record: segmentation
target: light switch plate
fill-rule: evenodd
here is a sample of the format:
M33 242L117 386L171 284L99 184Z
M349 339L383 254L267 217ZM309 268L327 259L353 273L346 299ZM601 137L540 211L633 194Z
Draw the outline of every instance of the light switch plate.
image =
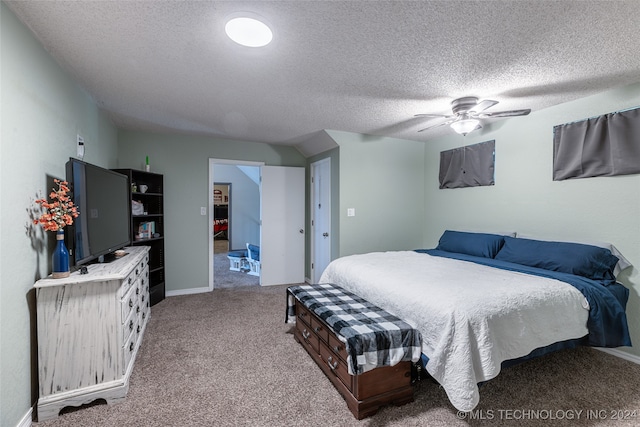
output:
M204 216L207 215L207 208L205 207L201 207L200 210L200 214Z
M347 211L347 216L350 217L356 216L355 215L355 208L348 208Z
M77 155L78 159L82 160L84 156L85 151L84 140L82 136L78 134L77 135Z

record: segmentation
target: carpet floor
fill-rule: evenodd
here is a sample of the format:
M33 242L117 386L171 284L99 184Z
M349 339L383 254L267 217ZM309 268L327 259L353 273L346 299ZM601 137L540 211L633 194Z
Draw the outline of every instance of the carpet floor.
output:
M229 269L230 263L227 257L229 249L229 242L226 240L214 240L214 289L227 288L233 288L249 286L259 286L260 278L257 276L250 275L245 272L237 271L232 271Z
M57 419L35 424L41 427L99 426L383 426L538 426L542 425L635 426L640 424L640 366L595 349L585 348L563 351L506 369L497 377L482 386L480 403L474 412L460 415L449 402L444 390L429 380L419 382L415 392L415 401L400 407L385 407L372 417L359 421L354 418L340 395L292 335L292 325L284 323L286 286L248 286L232 289L217 289L209 293L170 297L152 307L151 316L135 364L127 397L121 403L110 405L98 402L81 408L65 409Z

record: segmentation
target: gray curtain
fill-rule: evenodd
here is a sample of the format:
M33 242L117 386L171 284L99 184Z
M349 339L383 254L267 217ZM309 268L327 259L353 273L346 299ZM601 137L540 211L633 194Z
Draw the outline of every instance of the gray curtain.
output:
M440 189L469 187L494 185L494 178L495 140L484 142L441 152L440 155L440 166L439 175Z
M640 108L608 114L582 121L559 125L554 127L554 143L553 176L554 181L576 178L623 175L640 173Z

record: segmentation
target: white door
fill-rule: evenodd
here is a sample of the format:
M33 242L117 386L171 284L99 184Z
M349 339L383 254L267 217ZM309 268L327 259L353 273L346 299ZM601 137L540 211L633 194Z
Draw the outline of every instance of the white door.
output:
M312 283L318 283L321 275L331 260L331 241L332 237L331 226L331 159L327 158L320 161L316 162L311 165L311 176L312 206L311 210L312 220L312 241L311 246L312 250L311 271Z
M305 195L305 168L295 167L263 166L261 170L261 242L260 249L261 285L291 284L304 282L305 252L305 211L304 207Z

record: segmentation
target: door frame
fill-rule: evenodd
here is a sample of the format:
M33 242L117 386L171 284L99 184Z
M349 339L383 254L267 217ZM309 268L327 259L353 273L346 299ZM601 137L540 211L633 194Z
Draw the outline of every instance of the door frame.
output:
M209 158L208 175L208 237L209 259L209 265L208 290L213 292L214 286L214 240L213 238L214 202L213 198L214 182L215 175L214 170L216 164L225 165L238 165L260 167L264 166L265 162L259 162L235 160L211 158Z

